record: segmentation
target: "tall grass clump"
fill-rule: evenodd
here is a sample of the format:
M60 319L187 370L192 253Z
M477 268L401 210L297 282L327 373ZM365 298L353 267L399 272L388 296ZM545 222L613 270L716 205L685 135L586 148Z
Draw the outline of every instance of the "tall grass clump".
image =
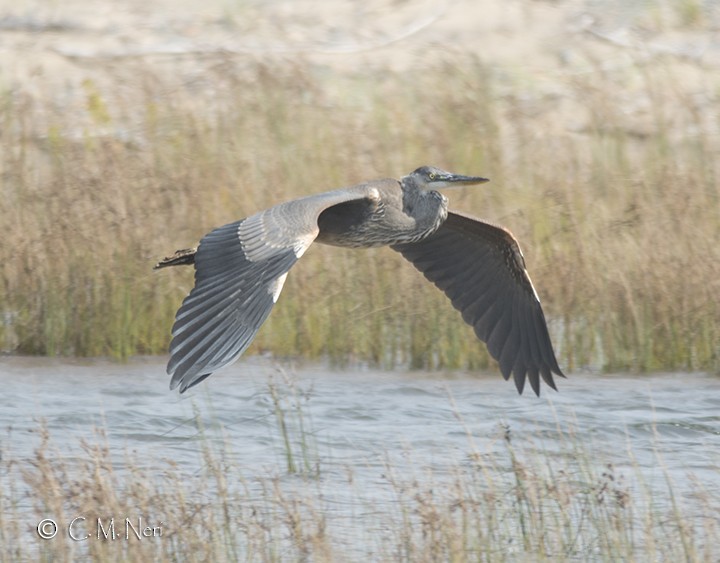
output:
M268 389L279 434L282 442L286 469L289 474L298 474L308 476L316 476L320 474L319 458L311 421L302 406L310 399L307 391L299 388L295 379L290 377L282 370L278 370L282 380L280 384L271 379L268 385Z
M720 219L717 119L710 99L690 96L662 64L639 66L626 78L646 105L637 129L618 100L617 78L596 73L566 81L562 97L577 127L558 126L556 109L528 111L533 99L517 97L516 88L473 59L461 60L406 79L401 75L381 81L356 73L334 82L308 62L259 63L241 68L226 59L206 70L207 90L172 87L139 66L134 85L121 95L87 82L84 110L74 115L4 93L0 109L0 226L2 230L0 297L4 322L0 341L14 353L126 357L133 354L165 352L174 312L192 284L191 269L151 272L153 262L177 249L192 246L206 231L289 198L386 175L399 176L426 162L492 178L491 185L449 193L453 207L509 226L521 240L564 366L622 370L719 369ZM492 365L485 351L442 295L390 249L352 251L314 247L292 271L280 302L250 350L389 366L478 368Z
M634 465L632 453L611 455L624 466L619 468L575 436L571 428L558 430L558 439L552 448L544 447L542 434L515 440L511 427L499 427L496 439L500 447L469 445L459 461L446 460L443 469L435 471L409 449L400 462L390 456L371 478L372 488L365 488L369 476L355 477L363 468L357 462L346 465L328 460L327 473L300 476L283 463L254 472L243 457L197 422L200 436L197 440L198 466L163 458L136 460L131 453L112 452L103 428L76 444L58 442L44 426L39 424L35 455L21 461L5 454L0 461L0 515L0 558L15 561L59 561L85 559L108 561L289 561L516 561L521 560L582 561L717 561L718 554L717 491L689 477L681 499L667 474L667 489L646 483L643 471ZM48 517L59 524L58 536L42 540L34 526ZM140 521L151 530L141 537L126 533L126 517L136 526ZM74 542L68 535L68 524L78 517L85 519L73 525ZM105 530L98 536L98 519ZM114 519L115 539L109 532Z

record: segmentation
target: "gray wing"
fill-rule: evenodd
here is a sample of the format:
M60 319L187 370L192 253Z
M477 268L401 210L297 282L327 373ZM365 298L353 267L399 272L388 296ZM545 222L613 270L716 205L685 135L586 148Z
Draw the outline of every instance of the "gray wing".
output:
M180 386L180 393L203 380L213 372L237 359L248 347L277 300L289 270L318 236L318 217L323 210L338 204L361 199L377 201L378 190L365 186L357 186L286 202L237 222L215 229L201 240L195 256L195 285L178 310L173 328L167 372L172 376L170 389Z
M419 242L393 246L445 294L482 341L486 343L490 353L499 363L502 374L506 380L513 374L517 389L521 394L527 378L536 394L540 394L540 376L551 388L556 389L552 374L563 376L554 354L542 308L526 269L519 245L511 233L504 228L451 212L446 221L435 233Z

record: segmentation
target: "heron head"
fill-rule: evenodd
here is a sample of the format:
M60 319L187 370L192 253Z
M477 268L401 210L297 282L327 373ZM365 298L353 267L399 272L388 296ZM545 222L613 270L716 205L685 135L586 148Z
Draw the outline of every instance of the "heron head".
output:
M404 178L406 178L414 183L419 189L439 189L449 187L467 185L474 185L490 181L487 178L455 174L432 166L422 166Z

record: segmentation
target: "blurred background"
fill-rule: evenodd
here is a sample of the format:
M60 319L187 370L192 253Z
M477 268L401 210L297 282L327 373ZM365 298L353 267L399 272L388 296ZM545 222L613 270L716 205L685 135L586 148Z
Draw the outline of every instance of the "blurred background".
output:
M208 231L289 198L385 176L400 177L423 163L491 178L490 185L448 193L453 208L507 226L518 237L543 302L562 365L568 370L719 370L720 364L720 10L717 2L697 0L494 0L375 0L360 2L188 0L108 2L1 0L0 5L0 307L0 344L4 353L127 358L132 355L165 353L175 310L193 283L191 270L152 272L153 263L177 249L192 246ZM339 363L367 362L383 367L476 368L494 365L444 297L396 254L386 249L353 252L316 245L290 274L283 297L249 352L330 359Z

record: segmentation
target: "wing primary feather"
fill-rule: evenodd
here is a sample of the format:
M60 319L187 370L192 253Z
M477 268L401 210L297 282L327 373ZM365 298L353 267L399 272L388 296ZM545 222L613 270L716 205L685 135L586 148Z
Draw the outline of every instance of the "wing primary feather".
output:
M212 374L210 373L206 373L197 377L190 381L183 382L180 387L180 393L182 393L186 390L196 385L204 380ZM178 381L173 385L171 381L171 389L174 389L180 382Z
M494 328L488 336L487 343L488 349L493 357L499 360L505 344L511 332L512 324L512 316L506 313L500 315ZM509 303L506 296L503 306L505 311L510 310L512 312L514 297L511 293Z
M520 299L515 303L518 309L514 311L513 321L517 324L518 329L517 333L518 337L516 343L516 350L512 370L513 374L513 378L519 393L522 394L525 384L526 364L524 338L525 332L521 324L522 302Z
M514 359L518 345L520 327L516 321L519 296L515 293L511 307L511 329L509 334L497 359L500 365L503 375L506 380L510 377L514 363Z
M188 338L183 340L173 339L171 346L171 361L168 366L171 373L177 372L180 367L187 366L186 368L179 370L185 373L199 372L205 369L205 365L201 365L196 363L206 349L205 346L225 330L224 329L231 325L233 321L232 317L216 318L212 324L205 324Z
M522 325L526 327L526 331L528 347L528 353L530 360L528 367L528 375L533 389L538 397L540 394L539 370L545 365L542 357L539 351L539 345L538 341L540 337L536 329L535 318L537 314L537 302L525 299L525 318Z

